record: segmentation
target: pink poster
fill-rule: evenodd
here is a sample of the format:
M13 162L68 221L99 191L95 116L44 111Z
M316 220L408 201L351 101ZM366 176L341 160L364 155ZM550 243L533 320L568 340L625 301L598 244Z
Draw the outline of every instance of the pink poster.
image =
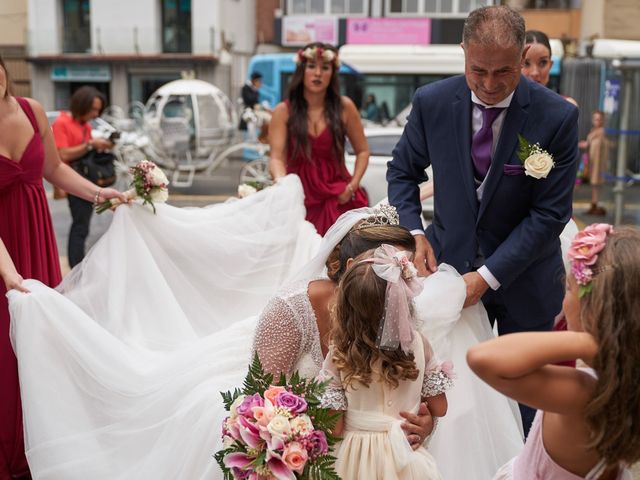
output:
M301 46L311 42L322 42L337 45L338 41L338 27L337 18L333 17L285 16L283 21L282 38L282 44L288 46Z
M346 39L348 44L405 44L426 45L430 44L431 36L431 19L427 18L347 18L347 34Z

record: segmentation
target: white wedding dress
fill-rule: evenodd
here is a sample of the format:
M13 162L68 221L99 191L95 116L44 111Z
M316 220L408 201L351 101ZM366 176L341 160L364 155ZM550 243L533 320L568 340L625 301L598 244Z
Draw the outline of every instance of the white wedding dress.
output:
M302 188L297 177L288 176L276 186L241 200L201 209L158 205L158 216L138 205L117 210L110 229L55 291L32 279L24 282L31 294L9 291L12 342L18 358L24 415L27 458L34 478L50 480L214 479L223 477L211 455L220 447L220 427L225 414L219 392L241 386L249 361L259 313L278 289L291 280L303 305L308 280L319 276L328 253L358 219L368 216L371 210L359 209L337 223L333 240L326 235L322 243L311 225L304 221ZM452 268L444 267L426 280L424 292L416 301L423 331L440 357L453 359L457 373L456 385L449 393L449 412L436 429L429 446L445 479L489 479L498 467L517 454L522 446L517 410L507 399L485 386L465 367L466 348L492 335L482 305L460 311L464 297L464 282ZM300 310L298 325L306 341L300 342L295 364L306 376L319 372L322 360L311 304ZM269 335L269 319L263 314L258 328L262 339ZM283 341L272 334L271 341Z

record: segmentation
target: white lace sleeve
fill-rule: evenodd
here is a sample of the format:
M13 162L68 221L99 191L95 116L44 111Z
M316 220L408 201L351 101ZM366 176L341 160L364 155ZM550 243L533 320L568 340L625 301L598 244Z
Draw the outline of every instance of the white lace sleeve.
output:
M347 400L343 386L340 380L340 375L335 366L332 359L333 353L331 347L324 361L322 369L317 378L322 381L331 380L321 398L321 406L335 410L347 411Z
M430 344L426 338L422 336L424 344L425 362L425 369L422 388L422 397L432 397L445 392L453 386L453 367L450 361L442 362L437 359Z
M291 374L299 357L302 344L302 336L295 318L295 314L286 301L278 297L273 297L260 316L253 339L253 352L257 353L265 371L277 376L281 373Z

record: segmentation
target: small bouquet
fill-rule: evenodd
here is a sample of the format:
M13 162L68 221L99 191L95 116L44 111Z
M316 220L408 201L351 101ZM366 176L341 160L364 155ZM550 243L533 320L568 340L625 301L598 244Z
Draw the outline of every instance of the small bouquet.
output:
M337 440L331 433L340 415L320 406L320 398L328 383L305 379L294 373L288 381L283 374L275 385L272 375L264 372L256 354L244 382L243 389L222 393L223 400L229 415L223 422L222 430L223 448L214 455L223 472L225 480L243 479L258 480L340 480L333 467L335 459L329 452Z
M167 201L168 197L168 186L169 182L163 171L153 162L147 160L143 160L129 170L133 177L131 184L132 188L124 192L125 197L130 200L137 198L143 198L143 204L150 204L155 214L156 211L154 203L163 203ZM95 206L95 211L99 214L122 203L119 199L112 199Z
M238 187L238 195L240 198L244 198L266 188L267 185L261 182L257 181L250 181L240 184Z

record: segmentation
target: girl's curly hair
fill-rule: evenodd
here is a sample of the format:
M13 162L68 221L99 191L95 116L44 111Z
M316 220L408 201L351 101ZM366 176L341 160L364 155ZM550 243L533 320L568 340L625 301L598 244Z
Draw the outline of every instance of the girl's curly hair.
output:
M640 345L640 230L629 227L618 227L607 237L605 247L598 255L598 260L592 268L598 272L592 279L592 291L581 298L581 322L585 331L593 335L599 346L593 365L598 377L593 395L585 409L586 421L592 433L591 445L609 466L622 463L631 464L640 460Z
M419 373L413 354L406 354L399 348L393 351L381 350L375 345L381 320L384 318L385 300L387 282L375 273L371 263L359 261L372 256L374 250L370 250L356 258L356 262L344 275L339 285L336 303L332 311L332 330L333 362L342 375L345 386L354 386L355 382L368 386L371 382L374 374L396 389L402 380L415 380Z

